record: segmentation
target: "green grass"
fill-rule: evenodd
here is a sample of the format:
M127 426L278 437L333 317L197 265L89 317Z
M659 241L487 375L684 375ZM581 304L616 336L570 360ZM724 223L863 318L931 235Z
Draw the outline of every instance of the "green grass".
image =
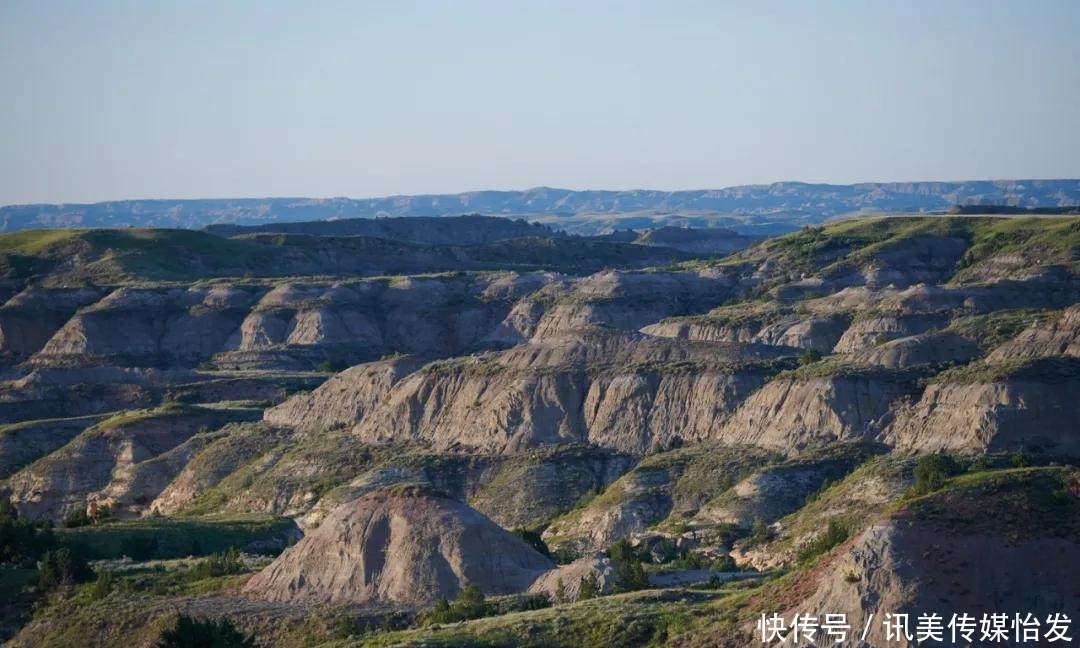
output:
M1032 267L1059 264L1075 267L1080 257L1080 217L1053 217L1001 218L933 216L929 217L894 217L856 218L818 227L809 227L795 233L770 239L759 245L732 256L727 263L758 263L766 259L774 260L783 268L806 273L827 274L845 267L862 268L873 263L884 254L905 247L915 237L932 236L962 240L968 248L954 269L953 281L976 279L988 258L1012 255L1024 260L1014 271L1029 271Z
M152 557L162 559L223 552L232 547L242 548L254 542L272 544L280 540L283 545L285 536L294 525L290 519L257 514L235 516L179 519L162 518L116 521L72 529L57 529L56 533L59 540L91 558L98 559L120 558L138 543L156 542L156 550Z
M1068 357L1045 357L1041 358L1022 358L993 362L982 360L941 372L929 379L928 383L947 384L985 384L1012 380L1056 384L1080 380L1080 358Z
M53 247L70 242L80 237L86 230L58 229L49 229L47 230L27 230L11 233L0 234L0 253L4 253L35 256L48 252Z

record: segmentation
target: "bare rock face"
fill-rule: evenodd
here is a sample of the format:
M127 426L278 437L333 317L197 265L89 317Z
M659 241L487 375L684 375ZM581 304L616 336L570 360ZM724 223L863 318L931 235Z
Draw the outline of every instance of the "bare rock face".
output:
M836 375L824 377L796 377L775 379L750 396L725 423L715 438L730 444L750 444L790 452L834 441L875 439L891 419L893 409L900 400L910 395L913 386L905 381L877 378L871 375Z
M710 438L734 407L767 380L767 372L759 369L733 370L708 366L710 361L754 362L783 354L773 347L681 342L596 331L584 336L553 338L483 357L431 365L399 382L379 407L373 409L353 430L368 442L397 441L421 442L442 450L469 448L492 453L506 453L543 445L586 442L641 455L657 442L665 444L677 437L683 440Z
M1075 574L1080 572L1080 544L1077 539L1080 504L1075 491L1063 493L1064 499L1050 505L1038 490L1041 481L1049 488L1061 488L1060 469L1041 469L1003 479L1004 485L980 481L977 493L948 492L923 500L874 525L849 542L791 586L792 591L808 590L812 593L790 609L778 611L789 619L796 609L847 614L847 622L860 630L874 614L867 645L917 645L913 642L886 641L883 622L885 613L911 614L912 632L918 614L934 612L944 617L943 626L948 623L950 612L963 612L981 618L983 614L1034 615L1044 622L1048 615L1061 612L1069 615L1080 606L1080 595L1075 584Z
M854 364L873 365L892 368L900 368L949 363L965 363L979 356L980 350L976 342L962 336L945 332L938 332L900 338L872 347L863 349L852 354L850 359Z
M1026 359L1038 357L1060 355L1080 357L1080 304L1067 309L1057 317L1041 318L1014 338L995 349L987 358L991 362L1013 359Z
M346 425L351 425L360 420L383 400L397 382L418 369L422 363L414 358L396 358L390 360L361 364L335 375L313 391L299 394L279 405L264 411L264 420L270 424L290 427L302 432L309 432Z
M101 415L61 419L50 419L0 426L0 479L5 479L24 466L39 458L61 447L84 430L102 419Z
M1080 400L1080 379L1075 378L1054 382L1024 377L985 382L952 382L931 384L920 399L913 405L899 409L895 420L885 432L885 440L900 450L925 453L944 452L974 453L1016 451L1044 451L1055 455L1080 456L1080 435L1076 424L1077 404Z
M614 566L609 558L599 554L580 558L568 564L562 565L542 575L529 588L529 593L546 595L550 600L554 600L561 588L566 602L578 601L582 581L589 576L596 577L597 593L608 594L613 590L615 579Z
M858 319L851 325L836 344L833 350L838 353L850 353L871 348L890 340L920 334L945 325L947 321L945 317L934 315L877 315Z
M70 511L83 509L91 502L110 505L118 516L138 515L168 485L201 446L184 444L201 430L210 430L238 416L225 410L189 409L180 408L122 415L104 421L80 434L63 447L12 476L8 481L12 499L22 514L30 518L43 517L58 520Z
M35 361L41 364L111 362L119 361L123 364L155 364L163 361L191 363L208 358L223 347L239 326L254 296L248 291L221 289L145 289L124 288L116 290L100 301L80 311L53 335L37 355Z
M243 587L248 596L273 601L297 601L369 604L373 603L426 604L443 596L453 599L464 584L473 584L490 596L524 592L542 575L555 567L547 558L476 511L455 500L423 491L400 488L368 494L333 511L321 525L253 578Z
M94 289L77 289L73 290L57 289L48 290L31 288L17 294L0 307L0 351L20 360L38 352L61 326L80 308L98 300L101 295Z

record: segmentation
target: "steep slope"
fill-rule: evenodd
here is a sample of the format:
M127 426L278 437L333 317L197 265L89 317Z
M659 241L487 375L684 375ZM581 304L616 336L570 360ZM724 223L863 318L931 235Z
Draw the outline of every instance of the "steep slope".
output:
M311 392L298 394L281 404L266 410L263 415L264 420L270 424L292 427L304 433L353 424L363 418L366 413L379 405L397 382L421 367L423 362L413 358L396 358L390 360L358 365L333 376L328 381Z
M873 613L868 642L885 645L884 613L910 614L913 621L919 614L935 612L944 617L943 627L953 612L972 614L979 620L983 614L1034 615L1043 623L1052 612L1069 614L1080 605L1080 595L1075 586L1075 575L1080 572L1080 477L1075 470L1056 468L993 473L962 478L942 492L913 501L856 537L818 567L799 577L799 582L785 584L791 595L808 590L810 595L779 611L787 616L807 610L845 614L853 628L862 628ZM901 640L897 645L917 645Z
M935 377L920 399L909 406L898 408L895 420L884 433L885 438L899 450L924 452L958 452L969 453L1019 451L1046 453L1052 456L1080 456L1080 438L1076 426L1077 403L1080 398L1080 359L1068 357L1050 357L1033 360L998 363L978 363L945 372Z
M92 502L112 507L117 516L134 516L144 509L182 468L195 449L178 456L168 454L202 431L207 431L234 420L252 417L256 413L249 410L229 410L173 406L149 411L124 413L107 419L81 433L64 446L13 475L8 481L11 497L21 514L31 518L44 517L57 521L69 512L83 510Z
M673 439L707 439L731 410L779 368L769 360L784 355L776 348L672 341L594 329L570 336L557 337L494 354L433 364L397 383L382 406L370 412L353 430L364 441L416 441L441 449L468 448L484 452L512 452L537 445L588 442L630 453L643 453L655 443L667 443Z
M751 444L788 452L797 452L813 446L835 441L875 439L892 419L894 408L918 392L917 374L880 369L863 369L841 366L831 367L827 364L820 367L813 366L775 378L744 401L715 435L728 443Z
M405 486L389 491L372 493L338 508L315 530L250 580L243 589L250 596L273 601L347 602L364 604L387 602L415 604L430 602L444 596L453 599L464 584L473 584L489 595L523 592L544 573L555 567L547 558L476 511L454 500Z

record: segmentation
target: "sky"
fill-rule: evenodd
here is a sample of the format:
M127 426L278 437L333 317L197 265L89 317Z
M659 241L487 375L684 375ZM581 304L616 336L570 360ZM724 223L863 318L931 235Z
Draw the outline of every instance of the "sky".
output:
M576 189L693 189L781 181L830 182L1080 177L1080 2L1072 0L745 1L492 1L280 2L0 0L0 204L150 198L305 196L373 196L552 186Z

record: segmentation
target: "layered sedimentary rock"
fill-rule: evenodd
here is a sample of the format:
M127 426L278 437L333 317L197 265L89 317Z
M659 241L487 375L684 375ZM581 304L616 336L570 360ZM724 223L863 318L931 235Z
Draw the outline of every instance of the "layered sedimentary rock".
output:
M768 383L749 397L726 422L717 435L726 442L757 445L791 452L833 441L873 439L879 435L892 418L893 409L916 389L916 385L903 376L854 372L820 377L810 376L779 377Z
M767 380L770 369L755 363L784 354L772 347L677 342L594 331L581 336L563 337L461 362L432 365L398 382L383 402L356 425L354 432L367 441L417 441L439 449L470 448L487 452L512 452L539 445L588 442L630 453L642 453L656 444L673 440L710 438L733 408Z
M954 452L969 453L1031 451L1068 456L1080 456L1080 436L1076 422L1080 392L1080 377L1075 359L1048 358L1011 374L947 378L929 385L921 398L909 406L898 408L895 420L885 432L885 439L899 450L922 452Z
M388 360L358 365L335 375L313 391L296 395L285 402L264 412L264 420L271 424L287 426L306 432L352 424L364 418L366 413L379 405L397 382L422 366L422 362L413 358L396 358Z
M1053 613L1071 614L1080 604L1080 595L1075 586L1075 574L1080 572L1080 545L1077 541L1080 483L1074 475L1059 504L1048 506L1038 487L1061 488L1061 476L1045 470L1005 480L1004 484L979 480L979 491L952 490L905 509L863 531L823 564L801 576L799 582L788 585L792 591L811 591L794 608L779 611L788 618L796 611L819 610L845 615L852 628L862 628L873 617L867 640L871 645L917 645L912 641L885 639L885 613L909 615L913 625L920 614L938 613L944 628L953 612L971 614L978 620L984 615L1004 613L1009 617L1033 615L1043 622Z
M200 431L208 431L229 421L252 416L250 411L215 410L200 408L168 408L161 410L122 415L106 420L78 435L62 448L12 476L8 481L12 499L22 514L28 517L45 517L56 520L70 512L84 509L90 502L112 506L117 515L124 516L140 513L176 475L200 447L183 445Z

